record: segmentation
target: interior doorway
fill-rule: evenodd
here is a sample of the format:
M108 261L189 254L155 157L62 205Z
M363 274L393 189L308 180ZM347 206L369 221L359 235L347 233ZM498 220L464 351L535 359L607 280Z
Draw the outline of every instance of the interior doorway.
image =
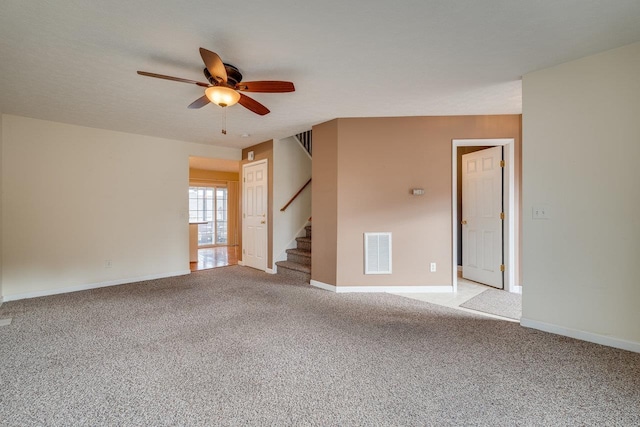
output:
M238 233L240 207L239 200L239 175L240 165L238 160L221 159L198 157L189 157L189 166L188 210L189 216L189 258L191 271L238 264Z
M515 176L515 141L512 137L507 139L453 139L452 144L452 228L453 233L452 250L452 280L454 293L458 291L458 259L462 249L459 239L461 232L459 226L463 219L459 213L458 190L459 177L458 172L458 147L503 147L504 155L503 207L504 215L504 236L502 243L504 270L503 278L505 291L520 293L522 288L516 285L516 250L516 225Z

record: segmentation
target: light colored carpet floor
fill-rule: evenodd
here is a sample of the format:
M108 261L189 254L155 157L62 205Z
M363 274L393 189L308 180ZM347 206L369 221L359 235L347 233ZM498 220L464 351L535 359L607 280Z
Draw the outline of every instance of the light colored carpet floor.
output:
M528 329L511 323L388 294L336 294L243 267L235 266L197 272L192 275L8 303L0 306L0 317L13 317L12 324L0 328L0 424L5 426L150 425L312 425L441 426L640 425L640 355Z
M472 298L460 305L461 307L509 318L517 320L520 320L522 311L522 298L521 294L511 293L503 290L493 289L487 289L478 295Z

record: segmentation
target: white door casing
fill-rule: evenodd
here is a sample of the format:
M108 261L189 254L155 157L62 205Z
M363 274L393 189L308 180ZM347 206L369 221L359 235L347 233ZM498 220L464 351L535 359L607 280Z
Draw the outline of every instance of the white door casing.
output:
M498 146L463 155L462 160L462 237L463 277L478 282L497 288L503 289L503 273L500 268L503 263L503 249L502 190L503 186L501 161L502 157L502 147Z
M267 230L268 180L268 166L267 159L243 165L243 216L242 220L243 238L243 265L266 271L267 267Z

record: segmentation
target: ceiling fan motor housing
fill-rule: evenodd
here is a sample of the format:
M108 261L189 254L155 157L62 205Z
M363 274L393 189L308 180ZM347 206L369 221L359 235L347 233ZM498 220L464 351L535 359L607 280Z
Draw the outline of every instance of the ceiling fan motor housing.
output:
M236 67L230 64L224 64L227 75L227 86L234 88L238 83L242 81L243 76ZM210 74L207 68L204 68L203 72L207 80L213 85L218 85L220 84L215 77Z

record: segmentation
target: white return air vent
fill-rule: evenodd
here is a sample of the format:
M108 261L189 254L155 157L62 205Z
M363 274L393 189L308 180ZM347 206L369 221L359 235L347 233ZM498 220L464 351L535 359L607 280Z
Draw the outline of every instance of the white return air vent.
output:
M365 274L392 274L392 237L390 232L378 232L376 233L364 233L364 254Z

